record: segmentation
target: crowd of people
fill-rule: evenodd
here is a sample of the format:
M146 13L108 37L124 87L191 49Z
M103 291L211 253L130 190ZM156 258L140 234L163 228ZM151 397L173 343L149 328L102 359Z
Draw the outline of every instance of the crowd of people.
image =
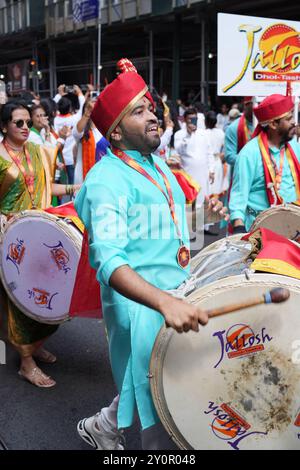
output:
M187 176L192 178L197 189L197 198L193 203L200 207L207 197L217 197L225 202L233 171L234 161L237 154L236 143L237 124L243 116L247 116L246 121L249 125L249 133L253 132L252 123L252 106L242 102L232 104L231 109L225 104L221 104L219 114L198 102L185 105L180 99L175 102L169 101L164 93L162 98L155 93L154 98L156 113L158 120L161 143L154 153L164 160L172 170L181 169L186 172ZM73 184L81 185L91 167L105 155L109 143L93 123L90 116L98 94L92 85L87 85L85 96L79 86L75 85L72 90L61 84L55 97L42 99L33 93L26 93L17 98L11 97L8 101L24 105L29 111L32 123L27 141L39 146L56 149L55 174L55 182L67 185L68 195L73 196ZM215 235L219 233L211 231L211 223L204 226L204 233ZM61 203L61 198L53 197L52 204ZM5 136L1 131L0 140ZM191 202L187 197L187 202Z
M122 60L118 77L94 100L90 85L85 96L77 85L71 93L62 85L54 99L25 101L12 99L1 107L0 117L2 138L0 145L0 212L7 216L28 209L42 209L61 202L64 197L75 198L75 207L88 233L89 257L101 287L101 297L113 375L119 393L110 405L94 416L81 420L77 430L84 440L98 449L124 449L124 439L120 430L130 426L137 407L142 429L143 449L171 449L175 446L161 424L151 397L148 373L150 357L155 339L163 322L180 333L192 330L196 332L209 321L207 314L199 308L169 294L189 277L190 239L185 216L185 203L190 202L197 208L206 205L206 213L217 213L220 221L229 222L224 204L230 207L230 230L234 233L246 232L259 212L275 204L300 201L300 147L296 140L292 98L273 94L254 109L251 97L245 97L242 103L229 109L223 104L219 114L211 110L204 111L200 102L185 107L182 102L175 105L157 96L152 97L144 81L129 61ZM36 387L53 387L56 381L43 373L35 361L54 363L57 358L43 347L44 340L56 331L57 326L39 323L27 317L7 297L7 312L9 339L21 356L20 375ZM169 239L151 237L151 222L143 227L139 237L131 237L128 231L120 229L120 220L130 227L133 217L133 208L139 204L148 207L164 206L166 216L154 222L162 232L168 227ZM178 184L176 169L184 172L184 183ZM189 185L195 190L191 201L187 195ZM206 233L213 233L208 219L204 227ZM259 123L254 132L253 111ZM128 205L120 205L120 200L125 197Z

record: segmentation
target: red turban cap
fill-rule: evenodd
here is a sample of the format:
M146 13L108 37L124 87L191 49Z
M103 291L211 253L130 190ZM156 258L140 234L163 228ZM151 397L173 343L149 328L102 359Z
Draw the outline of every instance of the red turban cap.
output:
M288 114L292 110L294 106L293 100L291 96L286 96L278 94L273 94L264 99L258 106L253 109L255 115L260 124L266 124L272 120L281 118Z
M111 133L116 127L122 119L126 113L130 111L134 106L136 102L140 100L143 96L147 97L154 107L154 102L146 84L141 76L137 72L132 63L127 59L121 59L117 65L121 72L115 80L105 87L98 98L91 115L92 120L100 132L104 136L109 140Z

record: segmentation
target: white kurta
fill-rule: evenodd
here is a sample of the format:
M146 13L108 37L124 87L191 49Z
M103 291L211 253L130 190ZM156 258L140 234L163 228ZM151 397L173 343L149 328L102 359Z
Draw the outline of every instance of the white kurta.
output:
M224 180L223 164L219 155L223 151L225 136L224 132L216 127L212 129L206 129L205 132L207 136L210 141L211 146L214 157L215 169L214 174L215 174L214 178L214 182L209 184L209 190L210 194L221 194L223 190L223 178Z
M195 179L201 187L200 191L197 198L197 205L202 205L205 197L209 195L209 173L214 171L214 158L209 139L204 130L198 129L190 135L185 129L181 130L176 132L174 145L177 152L180 156L183 169Z
M80 107L79 111L75 114L61 115L56 116L54 120L54 127L57 133L65 126L69 127L71 130L75 127L82 116L82 111L84 104L85 100L83 95L80 95L79 98ZM67 137L63 150L63 154L64 160L66 165L74 165L73 149L75 145L75 140L72 133Z

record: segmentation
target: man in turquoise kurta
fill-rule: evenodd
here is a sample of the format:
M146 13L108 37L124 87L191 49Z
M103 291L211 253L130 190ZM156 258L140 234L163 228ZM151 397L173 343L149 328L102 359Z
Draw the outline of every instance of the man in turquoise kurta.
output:
M238 148L238 126L241 118L238 118L229 125L226 130L225 135L225 147L224 145L225 153L225 160L231 167L233 169L236 162L239 151ZM252 134L254 129L252 122L246 120L248 129L250 134Z
M300 146L294 138L295 134L295 124L293 116L293 104L289 97L284 97L280 95L271 95L262 102L254 111L260 123L257 132L257 136L245 145L236 159L229 205L230 217L234 227L234 233L249 231L250 228L258 214L270 207L270 199L266 185L266 170L264 166L262 155L262 147L260 136L264 135L265 142L267 142L267 151L275 177L279 175L282 180L277 189L275 179L273 184L275 193L278 197L273 203L278 203L280 199L287 203L295 202L298 198L297 196L295 183L287 157L287 143L289 144L297 159L300 160ZM281 176L280 174L280 156L283 152L284 156Z
M97 278L101 285L101 296L105 322L108 332L110 356L114 379L120 394L118 413L118 428L125 428L131 425L136 401L142 426L146 428L157 422L157 416L152 402L147 375L152 347L158 332L164 321L163 316L157 312L126 298L110 287L109 282L112 273L121 266L128 265L148 282L163 290L175 289L189 276L189 268L182 269L178 264L175 255L178 249L178 240L173 222L164 195L158 190L145 177L126 165L108 149L106 156L91 169L75 202L76 209L91 237L90 252L90 263L97 272ZM154 166L154 162L160 166L168 178L172 189L184 243L189 244L188 230L185 219L185 197L174 176L160 157L150 156L145 160L138 151L125 151L128 155L141 164L154 179L163 187L164 183Z
M257 137L251 140L241 151L237 159L235 167L229 206L231 220L242 219L245 225L245 230L248 231L259 213L269 208L270 205L267 197L263 165ZM282 183L279 192L286 203L294 202L297 198L296 196L295 185L286 156L285 154L282 178ZM283 144L279 147L273 146L269 147L278 167L280 160L280 150ZM300 158L300 146L294 138L290 143L296 154Z
M97 272L97 278L101 285L101 297L109 344L110 357L114 379L118 388L119 396L106 411L78 422L78 431L81 437L98 449L124 449L117 430L131 426L137 408L142 428L143 447L147 449L171 449L174 445L160 423L151 397L148 373L151 353L155 339L164 321L179 332L193 330L198 331L199 323L205 324L208 319L207 314L194 306L171 296L165 291L176 288L189 276L189 270L185 263L179 264L176 256L181 243L188 247L189 239L185 216L185 199L182 191L172 173L161 159L151 154L159 145L158 122L152 111L152 99L143 80L126 61L126 73L122 73L100 94L91 117L100 131L111 143L113 151L109 150L102 160L91 169L75 201L75 207L89 234L90 262ZM177 222L177 230L168 203L173 195ZM130 159L130 165L120 158ZM138 173L137 167L148 175ZM117 410L117 423L114 415ZM166 190L169 185L171 192Z
M246 97L244 100L244 115L232 122L227 128L225 132L225 142L224 146L225 160L230 166L232 172L236 162L238 154L247 142L251 136L254 130L253 125L253 120L252 113L253 109L252 102L252 97ZM240 131L240 139L238 130L241 125L246 126L244 133Z
M252 101L252 97L244 97L244 111L243 115L234 121L226 128L225 132L224 155L226 163L229 165L229 190L225 196L224 200L224 204L228 206L229 205L230 193L231 190L233 173L238 154L243 147L250 138L253 132L253 117L252 113L253 109ZM223 229L226 225L223 221L219 226Z

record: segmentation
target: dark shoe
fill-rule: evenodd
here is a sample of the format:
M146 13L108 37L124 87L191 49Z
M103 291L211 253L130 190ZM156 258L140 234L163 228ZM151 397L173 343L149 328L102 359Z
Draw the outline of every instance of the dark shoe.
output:
M204 230L204 234L207 235L214 236L218 236L219 234L219 232L216 232L216 233L209 230Z

